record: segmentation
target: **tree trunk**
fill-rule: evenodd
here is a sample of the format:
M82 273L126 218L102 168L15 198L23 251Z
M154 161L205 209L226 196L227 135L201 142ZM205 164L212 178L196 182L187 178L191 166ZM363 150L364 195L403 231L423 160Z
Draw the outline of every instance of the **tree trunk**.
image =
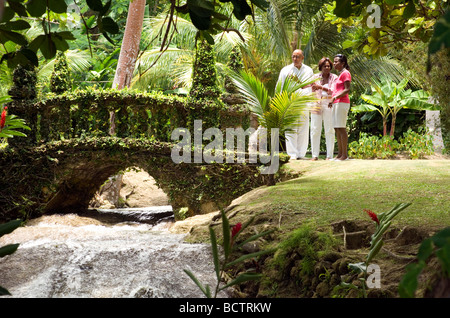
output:
M120 53L112 88L119 89L119 90L130 85L139 51L139 46L141 38L142 29L146 2L145 0L132 0L130 2L126 25ZM115 112L110 112L110 134L115 135Z
M395 131L396 117L395 115L392 116L391 127L390 132L390 136L394 136Z
M114 80L112 87L114 88L121 89L125 87L128 87L131 81L135 66L136 60L138 56L144 17L146 1L144 0L132 0L130 2L126 25L119 58Z
M139 51L145 10L146 0L132 0L130 2L126 25L115 75L112 87L119 90L130 85ZM110 179L100 190L101 197L108 197L116 207L119 205L120 191L122 184L122 174L118 174ZM110 135L115 135L115 112L111 111L110 114Z

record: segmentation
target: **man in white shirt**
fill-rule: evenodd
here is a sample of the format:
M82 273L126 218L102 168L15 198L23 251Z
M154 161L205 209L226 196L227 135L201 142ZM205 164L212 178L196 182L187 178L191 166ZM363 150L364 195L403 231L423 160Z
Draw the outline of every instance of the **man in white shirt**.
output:
M299 119L300 125L295 128L293 133L286 133L286 150L291 159L301 159L305 157L308 148L309 140L309 109L308 109L299 114ZM293 51L292 58L293 63L283 68L280 72L278 82L283 81L289 76L293 75L297 77L302 81L308 80L313 76L313 72L312 68L302 63L304 59L303 51L299 49ZM300 90L302 94L312 93L312 87L309 85Z

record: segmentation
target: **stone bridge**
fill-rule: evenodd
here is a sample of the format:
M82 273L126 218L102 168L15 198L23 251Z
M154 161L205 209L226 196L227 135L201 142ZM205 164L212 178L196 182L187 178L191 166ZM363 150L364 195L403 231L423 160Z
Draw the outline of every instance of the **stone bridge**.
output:
M9 138L10 147L0 154L0 159L3 176L0 180L0 220L35 217L45 213L63 213L80 212L88 208L89 202L108 178L129 167L138 167L148 172L167 195L174 210L187 207L191 216L226 207L233 199L258 186L275 183L275 175L260 174L260 163L220 163L175 163L171 156L174 143L170 138L170 133L176 127L185 127L190 130L195 119L204 118L204 127L248 127L248 112L212 104L205 111L205 106L186 102L182 98L137 94L125 97L116 93L85 91L74 97L62 95L38 104L30 104L14 102L9 105L10 112L25 119L33 131L27 138ZM110 135L111 124L115 126L115 136ZM287 161L281 157L280 165Z

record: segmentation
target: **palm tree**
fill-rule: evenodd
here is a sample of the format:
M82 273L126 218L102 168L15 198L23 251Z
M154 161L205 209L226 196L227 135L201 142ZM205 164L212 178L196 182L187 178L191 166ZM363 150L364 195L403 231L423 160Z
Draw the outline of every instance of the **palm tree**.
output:
M309 104L317 100L312 94L299 94L298 90L307 85L311 84L315 80L306 80L302 81L293 77L288 77L282 84L281 80L276 86L274 95L270 96L269 92L262 81L250 72L242 71L238 73L232 73L230 76L246 102L251 112L257 116L259 124L270 132L272 128L278 128L280 137L290 132L299 125L299 114L307 108Z
M381 83L372 85L372 95L362 94L361 99L370 104L363 104L352 107L352 112L363 112L378 111L381 115L383 119L383 135L387 135L387 120L390 114L392 116L390 132L390 136L394 136L395 130L396 118L399 111L404 108L420 110L433 110L438 109L436 105L429 102L430 96L425 91L421 90L413 91L410 89L405 90L408 84L408 79L404 79L400 82L398 84L385 78Z
M266 84L270 92L274 91L280 69L289 63L293 47L303 48L305 55L305 64L315 68L318 60L324 56L333 56L344 51L341 45L354 29L344 27L339 33L336 26L326 21L324 5L330 1L324 0L317 1L307 0L303 1L291 0L272 0L267 11L256 9L254 20L249 19L242 21L231 19L229 27L238 30L245 40L245 42L233 32L221 33L215 36L216 66L218 70L218 81L224 81L220 75L225 71L229 53L233 47L239 47L242 53L244 69L251 72ZM132 82L132 87L140 89L155 89L170 90L181 87L188 91L191 82L195 48L195 35L197 31L187 16L178 15L176 30L166 51L161 55L160 46L162 36L158 31L165 30L166 22L164 14L144 21L143 37L143 46ZM397 81L405 77L405 71L389 56L371 60L361 56L353 55L347 50L353 80L352 91L364 92L369 85L378 82L383 75Z
M171 39L171 44L161 52L161 37L160 30L165 30L167 23L163 14L157 16L145 19L143 33L143 45L141 53L137 61L136 69L132 80L131 87L143 90L150 90L154 89L166 91L170 91L174 88L181 88L188 92L192 83L192 69L194 61L196 45L196 36L197 30L187 17L177 16L176 32ZM226 73L228 58L233 48L237 46L245 46L250 39L250 35L241 29L236 19L230 27L239 30L240 36L234 32L223 32L219 33L214 36L215 44L214 48L218 73L219 87L223 87L224 77L220 75Z
M244 52L244 63L247 69L251 66L252 71L267 83L269 87L275 87L279 70L290 62L290 58L293 48L301 48L304 52L305 58L304 63L316 69L318 61L324 56L332 57L337 53L343 53L347 55L352 73L352 91L359 93L365 91L367 86L379 82L383 76L396 81L406 77L406 71L393 59L388 56L372 59L359 55L354 55L351 50L343 48L342 43L358 29L344 26L341 30L326 20L326 10L324 5L330 1L323 0L317 1L306 0L302 1L292 0L272 0L267 12L256 10L255 23L250 23L246 30L254 39L248 43L247 48ZM251 57L256 53L257 59ZM253 62L262 61L260 65ZM412 77L408 77L410 81L414 81Z

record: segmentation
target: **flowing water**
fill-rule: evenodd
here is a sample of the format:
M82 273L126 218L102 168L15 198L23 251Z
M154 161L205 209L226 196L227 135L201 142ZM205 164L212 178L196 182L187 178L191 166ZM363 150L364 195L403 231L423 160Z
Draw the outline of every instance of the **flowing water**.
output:
M20 227L13 232L0 238L0 247L7 244L20 243L18 250L13 254L0 258L0 285L6 288L13 295L7 297L34 298L66 298L70 297L117 298L186 298L205 297L183 269L191 270L202 283L215 286L216 282L210 244L191 244L184 242L185 234L172 234L168 229L171 221L160 222L155 225L141 222L133 222L105 223L95 218L71 214L67 215L49 215L28 222L26 226ZM219 297L228 297L225 293Z

